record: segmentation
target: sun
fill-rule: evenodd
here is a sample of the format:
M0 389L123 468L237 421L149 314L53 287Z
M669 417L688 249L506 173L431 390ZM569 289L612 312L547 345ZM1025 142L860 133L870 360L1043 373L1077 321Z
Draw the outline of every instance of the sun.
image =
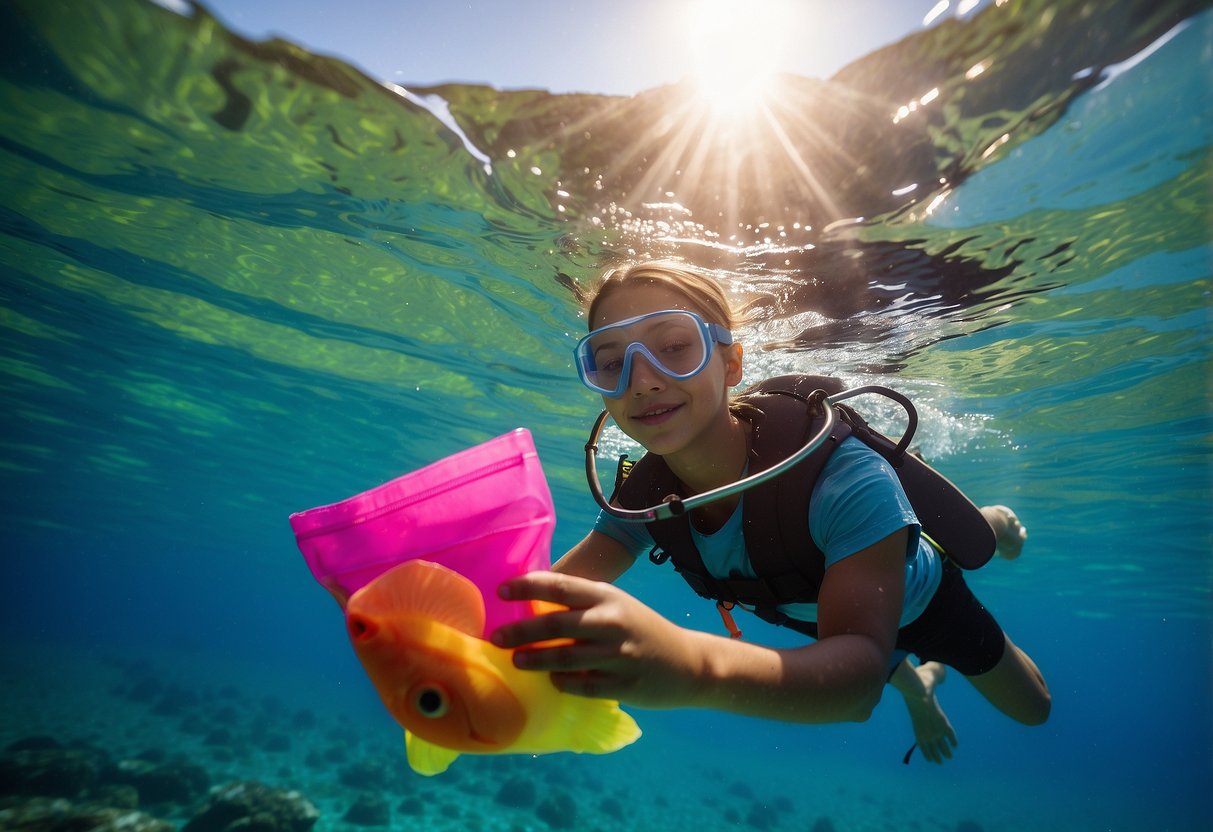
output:
M813 229L847 216L836 185L853 180L858 163L823 122L870 116L873 106L860 94L797 75L787 69L787 56L807 48L806 40L822 26L805 26L804 0L671 0L650 30L663 67L675 66L680 83L661 85L635 96L613 98L600 109L560 124L555 140L568 141L581 150L577 167L600 188L604 177L611 177L621 205L610 205L610 215L670 207L726 246L755 242L778 246L791 235L799 239ZM621 141L602 142L598 125L628 123Z
M672 33L676 42L680 41L687 66L686 79L715 116L722 118L738 118L758 111L771 87L787 44L789 26L780 25L782 3L735 0L700 0L684 6Z

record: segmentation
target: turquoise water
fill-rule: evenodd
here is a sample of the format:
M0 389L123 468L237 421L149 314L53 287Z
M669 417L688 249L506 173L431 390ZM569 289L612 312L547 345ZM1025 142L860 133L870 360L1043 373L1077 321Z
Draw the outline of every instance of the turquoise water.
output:
M115 760L184 754L216 784L243 778L303 791L321 810L320 829L347 829L346 808L366 790L387 797L392 828L551 829L538 808L548 795L569 799L579 829L658 828L884 829L1203 830L1213 821L1210 463L1210 257L1213 19L1205 4L1112 3L1083 18L1074 4L1012 3L863 60L821 86L791 80L769 108L802 165L782 143L697 149L675 129L653 133L654 112L695 127L673 87L625 100L456 86L398 94L337 63L279 44L248 44L199 12L190 18L129 0L115 4L6 3L0 123L0 375L6 411L0 465L5 570L2 744L37 734L100 747ZM634 712L646 736L614 756L460 760L448 775L424 781L405 768L398 734L351 655L336 608L307 572L285 521L290 512L336 500L520 425L533 431L558 507L557 552L578 539L594 514L581 477L581 447L598 402L576 384L568 351L582 327L571 286L588 281L605 255L677 250L712 268L739 298L759 300L763 315L744 332L751 380L780 371L824 372L885 382L913 395L922 412L921 448L977 501L1013 504L1032 533L1023 558L983 568L970 582L1047 675L1055 700L1050 723L1029 730L998 717L954 674L940 692L961 744L946 767L900 763L913 735L893 695L865 725L801 727L701 712ZM679 623L717 632L720 619L671 575L645 564L622 584ZM534 804L508 807L496 797L516 777L539 786ZM203 797L142 808L182 826ZM449 104L458 133L416 103L432 93ZM814 124L790 115L808 101L838 111ZM746 621L747 638L791 645L791 637ZM896 123L895 105L941 93Z

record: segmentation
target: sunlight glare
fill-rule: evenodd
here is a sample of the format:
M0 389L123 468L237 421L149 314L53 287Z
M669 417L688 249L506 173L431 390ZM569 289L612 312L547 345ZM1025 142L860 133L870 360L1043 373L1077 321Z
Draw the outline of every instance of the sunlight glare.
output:
M736 0L703 0L688 6L680 26L680 36L684 38L690 71L688 75L700 97L707 101L714 115L734 117L755 112L769 89L786 45L788 26L781 24L780 4L771 2L740 2Z
M940 0L924 17L922 26L928 26L932 23L949 8L950 4L949 0Z

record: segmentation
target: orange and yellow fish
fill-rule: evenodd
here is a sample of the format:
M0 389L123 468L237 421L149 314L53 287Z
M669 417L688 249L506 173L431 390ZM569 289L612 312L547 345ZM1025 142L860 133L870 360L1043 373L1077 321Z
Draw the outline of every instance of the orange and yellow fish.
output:
M437 563L411 559L389 570L351 595L345 609L347 626L355 651L390 713L405 729L407 760L415 771L428 776L444 772L459 754L551 753L561 751L608 753L634 742L641 734L636 722L613 701L581 697L559 692L546 672L521 671L512 664L512 650L499 648L484 639L485 611L482 593L469 579Z

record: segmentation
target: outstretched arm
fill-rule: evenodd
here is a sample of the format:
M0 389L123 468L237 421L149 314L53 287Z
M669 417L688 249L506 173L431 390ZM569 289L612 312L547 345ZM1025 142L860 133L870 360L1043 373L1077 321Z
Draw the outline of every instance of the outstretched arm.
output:
M622 591L608 584L549 572L533 573L502 584L502 596L514 600L545 600L568 606L568 610L539 616L502 627L493 634L495 644L518 648L514 661L521 668L551 671L554 683L563 691L586 696L611 698L642 707L704 707L795 722L831 722L865 720L879 700L896 635L903 594L906 533L904 529L827 569L819 597L819 641L796 649L774 649L679 627ZM574 639L572 644L538 647L528 645L556 638Z
M635 563L634 558L625 546L607 535L597 531L592 531L574 546L552 566L552 571L587 578L591 580L613 582Z

